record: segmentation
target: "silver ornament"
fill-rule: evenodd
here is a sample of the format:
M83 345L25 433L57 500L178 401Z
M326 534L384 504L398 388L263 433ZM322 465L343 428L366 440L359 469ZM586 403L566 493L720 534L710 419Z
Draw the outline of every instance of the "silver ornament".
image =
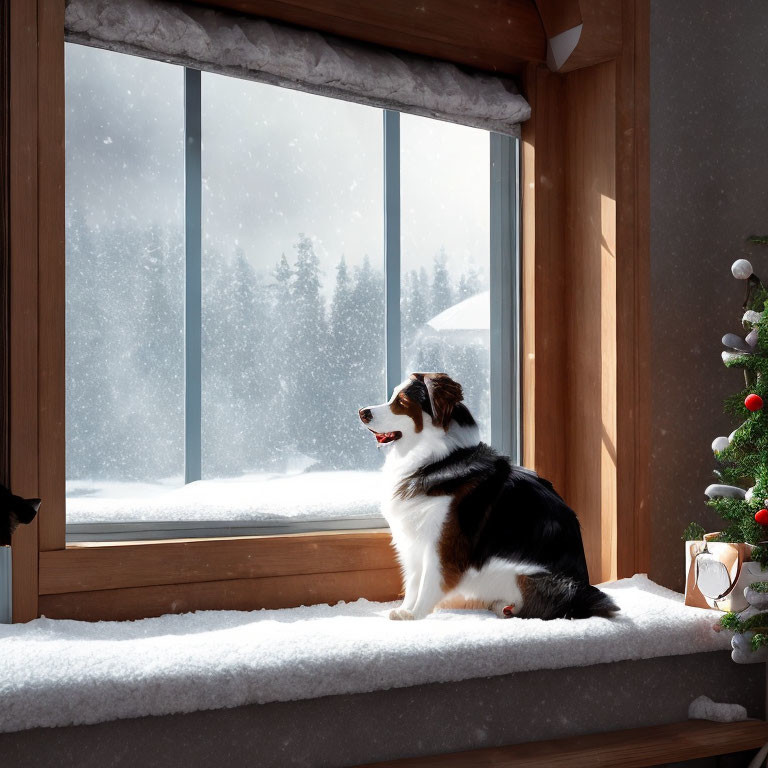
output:
M733 276L738 279L747 280L753 273L753 269L751 263L745 259L738 259L732 264L731 269Z

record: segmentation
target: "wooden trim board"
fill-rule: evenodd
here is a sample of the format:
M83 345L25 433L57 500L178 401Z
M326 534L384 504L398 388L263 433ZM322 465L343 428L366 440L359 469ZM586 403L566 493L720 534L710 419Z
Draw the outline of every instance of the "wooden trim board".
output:
M64 2L46 0L38 0L38 200L40 215L38 234L39 281L38 285L39 329L38 373L39 407L38 437L39 465L39 496L45 500L38 513L40 550L62 549L65 545L65 359L65 252L65 167Z
M377 0L245 0L192 0L200 3L249 15L260 16L361 41L495 72L516 73L527 61L544 62L546 57L546 36L534 0L475 0L471 3L461 0L442 0L434 4L404 0L389 0L384 3Z
M118 542L102 545L79 545L40 554L40 595L180 584L306 574L315 574L397 568L389 531L365 531L361 532L323 532L312 534L151 542Z
M640 768L760 748L768 739L768 723L758 720L730 723L720 723L692 720L673 724L573 737L549 741L536 742L443 755L399 760L370 764L366 768L543 768L573 768L578 765L593 768Z
M566 360L568 409L565 417L566 499L579 514L590 575L595 582L616 578L616 485L619 472L616 457L616 385L617 375L616 306L616 263L621 256L616 252L615 135L615 63L611 61L565 75L566 111L565 169L567 256L562 268L568 288L566 303Z
M380 568L332 573L322 573L172 584L146 587L102 590L40 596L40 612L48 618L94 621L103 620L121 621L201 610L245 610L286 608L323 603L334 604L340 601L354 601L362 597L372 601L388 602L396 600L401 593L401 577L399 568Z
M523 463L550 480L560 492L564 492L566 477L566 445L563 432L568 404L565 372L566 350L566 299L564 229L565 204L564 109L565 91L563 77L550 73L545 67L531 65L525 71L524 92L532 107L532 117L522 125L521 221L522 225L522 338Z
M650 71L650 0L623 0L622 33L624 44L617 66L616 98L617 102L616 136L617 154L616 178L617 250L624 257L617 260L616 319L617 349L617 465L621 470L618 476L616 508L617 546L617 574L621 577L637 572L648 572L650 565L651 368L650 287Z
M10 0L10 7L10 278L10 482L15 493L27 497L38 496L38 245L38 76L37 3L26 0ZM36 519L32 524L20 527L13 538L13 619L18 623L37 617L38 571L38 524Z
M9 380L10 374L10 166L10 111L7 107L10 103L10 0L0 0L0 102L3 106L0 112L0 482L7 487L10 483L10 436L9 432L10 410L9 406L10 398Z

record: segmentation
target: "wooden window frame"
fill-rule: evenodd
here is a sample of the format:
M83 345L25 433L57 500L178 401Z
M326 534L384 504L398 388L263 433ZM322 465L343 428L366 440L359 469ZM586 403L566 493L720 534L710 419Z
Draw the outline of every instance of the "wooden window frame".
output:
M483 10L459 0L446 0L439 14L423 20L416 2L397 0L384 6L372 0L290 0L213 0L209 3L467 64L519 74L534 112L522 136L523 461L551 479L580 516L593 581L647 571L650 511L648 504L648 0L508 0L507 5L481 0ZM400 592L400 578L387 531L336 532L222 539L66 545L64 491L64 0L0 0L9 21L0 40L5 121L0 124L2 183L0 229L0 395L0 478L21 494L45 499L36 522L17 531L13 545L13 621L26 621L43 614L53 618L125 619L207 608L252 609L357 599L390 600ZM545 69L546 41L580 18L584 29L578 46L557 74ZM492 21L500 14L510 21L505 32Z

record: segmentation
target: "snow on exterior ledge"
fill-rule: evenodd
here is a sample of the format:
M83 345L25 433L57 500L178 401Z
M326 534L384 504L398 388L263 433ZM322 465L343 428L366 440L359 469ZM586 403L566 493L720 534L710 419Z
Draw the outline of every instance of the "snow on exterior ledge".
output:
M382 473L373 471L339 471L317 472L310 471L298 474L264 474L230 480L202 480L166 490L159 486L146 488L138 484L70 483L67 501L67 524L110 522L251 521L255 522L306 521L355 517L375 517L379 515L384 490Z
M563 620L499 619L489 613L477 611L441 611L420 622L393 622L386 618L391 605L360 600L355 603L248 612L211 611L126 622L92 623L38 619L24 625L0 625L0 658L4 659L0 682L0 731L13 731L42 726L64 726L151 715L160 715L370 691L514 673L730 649L730 638L711 629L720 613L684 606L682 596L657 585L641 574L604 587L623 609L616 619Z

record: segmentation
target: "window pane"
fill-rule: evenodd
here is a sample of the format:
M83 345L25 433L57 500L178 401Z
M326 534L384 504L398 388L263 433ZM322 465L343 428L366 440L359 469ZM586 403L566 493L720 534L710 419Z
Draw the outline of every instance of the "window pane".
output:
M183 71L179 67L67 43L66 50L66 467L69 522L89 521L109 507L104 497L149 495L183 483Z
M384 393L384 345L382 111L271 86L204 73L202 79L203 191L203 478L248 477L259 481L307 471L372 470L380 466L380 454L357 418L357 407L382 400ZM327 499L334 499L333 487L327 487ZM362 498L370 496L362 483Z
M404 114L401 118L401 251L402 364L405 373L416 371L445 371L462 384L467 404L480 426L483 440L490 441L490 311L489 288L490 266L490 140L488 132Z

